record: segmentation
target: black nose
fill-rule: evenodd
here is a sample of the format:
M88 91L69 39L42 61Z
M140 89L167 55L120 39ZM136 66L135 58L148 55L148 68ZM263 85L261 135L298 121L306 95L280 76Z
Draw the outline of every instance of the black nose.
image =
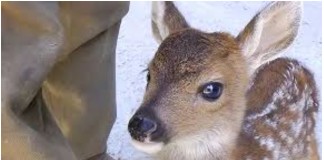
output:
M157 130L157 126L156 122L148 118L143 117L139 116L134 116L130 121L128 127L128 129L132 137L138 140L142 139L139 137L145 137L150 134Z

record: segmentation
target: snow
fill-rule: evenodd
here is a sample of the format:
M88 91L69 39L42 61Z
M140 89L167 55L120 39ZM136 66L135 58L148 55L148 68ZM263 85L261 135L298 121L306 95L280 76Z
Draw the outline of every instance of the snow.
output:
M121 26L119 36L116 54L117 75L116 79L117 85L117 119L109 137L108 144L108 151L113 158L124 160L141 160L150 159L149 156L136 150L131 144L131 140L127 130L128 121L139 106L143 97L146 83L146 73L142 71L145 70L149 62L154 55L158 45L154 40L151 31L151 21L150 17L151 7L151 2L131 2L129 13L124 18ZM194 27L207 32L222 31L226 31L236 35L247 24L254 14L264 6L267 2L176 2L176 4L187 20ZM322 42L321 2L304 2L304 11L302 25L298 36L292 47L284 53L284 56L295 58L299 60L313 72L319 91L319 99L321 100L322 78L321 64ZM319 148L321 152L321 118L321 101L320 102L320 112L318 116L316 131Z

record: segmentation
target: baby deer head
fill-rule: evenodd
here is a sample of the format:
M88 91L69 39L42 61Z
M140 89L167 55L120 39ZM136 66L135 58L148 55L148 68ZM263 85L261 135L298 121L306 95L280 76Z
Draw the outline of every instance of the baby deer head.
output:
M234 146L239 133L246 106L246 99L245 95L251 76L259 66L277 57L279 53L291 45L297 34L301 17L301 2L272 2L254 16L244 29L236 37L224 32L207 33L191 28L184 18L172 2L152 2L152 28L155 39L160 45L148 68L147 83L147 89L141 106L130 120L128 128L133 140L135 147L149 153L156 153L161 159L195 159L224 159L230 153Z

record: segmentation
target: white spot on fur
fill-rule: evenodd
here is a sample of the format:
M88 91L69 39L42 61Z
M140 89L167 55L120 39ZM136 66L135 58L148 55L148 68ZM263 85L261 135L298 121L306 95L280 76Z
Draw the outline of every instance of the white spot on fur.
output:
M280 149L280 144L272 137L266 137L264 138L260 138L259 143L260 141L260 145L265 147L268 151L271 151L272 155L272 159L278 159L280 152L282 152L282 149Z
M260 113L256 113L248 116L247 119L250 120L254 120L260 117L262 117L272 112L272 111L277 109L277 108L273 103L273 102L269 104L265 107L265 109Z
M278 125L276 121L271 121L270 119L266 119L265 122L265 124L274 128L277 128Z
M286 141L287 144L290 145L293 143L294 139L290 136L288 135L286 131L280 131L279 134L281 139Z
M275 143L273 138L271 137L268 137L264 138L260 138L260 140L259 140L261 145L263 146L267 146L265 147L269 150L272 150L274 148L275 144L273 143Z

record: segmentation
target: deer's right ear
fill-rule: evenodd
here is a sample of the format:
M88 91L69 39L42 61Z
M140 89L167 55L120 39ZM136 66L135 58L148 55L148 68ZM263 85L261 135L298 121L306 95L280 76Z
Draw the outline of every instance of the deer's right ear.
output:
M161 43L168 35L177 31L185 28L189 28L189 26L185 19L176 7L173 2L169 1L165 2L157 1L153 1L152 4L152 22L151 20L152 26L152 30L155 40L159 43Z

